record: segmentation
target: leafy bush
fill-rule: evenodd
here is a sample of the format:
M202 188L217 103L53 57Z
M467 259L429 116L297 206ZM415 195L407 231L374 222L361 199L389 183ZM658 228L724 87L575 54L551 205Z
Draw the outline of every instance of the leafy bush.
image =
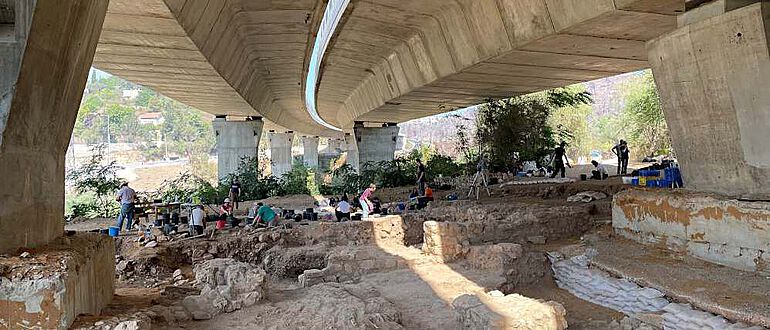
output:
M352 166L348 164L345 164L335 169L330 172L331 180L329 184L322 185L319 189L322 194L333 195L352 194L358 192L361 187L361 178Z
M532 160L540 162L548 156L557 143L556 138L564 140L571 138L571 133L566 131L553 131L548 122L550 112L554 109L567 106L575 106L590 103L591 99L590 93L565 89L557 89L546 92L527 95L497 101L491 100L479 108L476 126L475 142L479 144L478 149L489 155L490 167L493 171L506 171L513 162L519 160Z
M109 217L116 216L118 209L112 197L121 184L121 180L116 176L117 167L113 161L104 165L104 145L99 145L93 148L91 159L80 167L72 170L67 174L66 179L72 184L79 195L92 195L91 199L84 198L79 200L80 202L76 204L71 204L71 208L67 212L75 216Z
M451 157L443 155L434 155L429 159L425 165L428 176L428 181L440 177L456 177L462 175L464 171L464 166L454 161Z
M297 162L293 166L291 171L283 174L282 179L282 189L283 187L282 195L285 194L292 195L307 194L311 193L308 187L309 177L315 174L301 163Z

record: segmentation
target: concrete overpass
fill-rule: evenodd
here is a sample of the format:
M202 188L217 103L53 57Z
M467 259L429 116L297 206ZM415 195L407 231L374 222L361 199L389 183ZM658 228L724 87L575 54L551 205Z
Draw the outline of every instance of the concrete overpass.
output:
M676 28L676 14L686 10L682 0L568 1L511 1L489 0L463 1L427 0L423 1L367 0L350 2L334 32L320 66L316 102L317 114L327 123L351 133L355 122L397 123L480 103L487 97L508 97L605 77L649 67L644 42ZM312 119L305 102L305 91L314 45L326 7L326 0L272 1L111 0L94 61L96 67L156 90L189 105L216 115L263 117L270 130L295 132L307 136L339 136L339 132L327 128ZM387 147L382 155L364 156L361 162L392 157ZM236 137L222 139L227 145L231 139L243 140L243 134L233 133ZM377 141L359 150L369 150L384 143ZM223 175L233 167L223 163ZM236 151L233 160L247 154ZM220 124L222 137L229 131ZM374 135L389 138L393 132Z
M391 124L475 104L488 97L506 97L652 67L659 89L676 151L689 189L717 193L728 198L770 199L770 92L770 54L768 46L770 3L746 0L689 1L669 0L353 0L339 16L326 14L324 0L111 0L0 0L0 178L0 251L44 245L63 235L64 157L90 64L216 115L221 163L226 173L240 156L256 155L258 138L263 128L270 129L272 154L286 156L287 143L297 134L309 136L305 149L313 151L314 136L342 137L345 131L350 154L361 161L391 158L398 128ZM318 45L316 35L331 35L322 59L315 58L320 69L311 70ZM317 96L306 99L308 89Z

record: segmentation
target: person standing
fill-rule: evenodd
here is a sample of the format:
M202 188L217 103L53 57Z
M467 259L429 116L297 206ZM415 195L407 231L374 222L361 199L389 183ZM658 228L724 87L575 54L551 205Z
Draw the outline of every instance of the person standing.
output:
M241 185L239 181L240 180L236 178L231 184L229 195L229 197L233 203L236 209L240 208L239 207L239 201L241 193Z
M553 153L552 157L552 161L554 170L552 174L551 173L551 178L555 178L558 172L561 178L565 178L566 172L565 163L566 166L572 168L566 155L566 149L565 151L566 142L562 141L559 146L556 147Z
M376 186L373 182L362 194L359 199L361 205L362 211L362 219L367 218L373 210L374 206L370 199L374 191L376 191Z
M422 160L418 158L417 161L417 183L419 187L419 196L423 196L425 192L426 172L425 166L422 162Z
M628 163L630 156L630 151L626 141L621 139L618 145L615 145L611 150L618 158L618 163L617 174L619 175L623 174L627 174Z
M129 187L128 182L123 182L117 194L116 201L120 202L121 206L119 215L117 221L117 226L119 229L119 231L122 226L125 219L126 225L125 230L130 231L133 224L134 210L136 195L136 191Z
M191 227L191 231L195 233L195 235L202 235L204 231L205 225L205 220L206 214L204 210L203 205L196 205L194 209L192 210L191 214L192 222Z

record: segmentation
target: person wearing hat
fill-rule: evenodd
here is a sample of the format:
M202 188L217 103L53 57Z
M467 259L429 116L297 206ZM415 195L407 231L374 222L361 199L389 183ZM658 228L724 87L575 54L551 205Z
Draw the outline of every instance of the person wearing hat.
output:
M223 203L220 207L220 217L222 218L226 218L232 215L233 213L233 206L231 202L230 198L225 198L224 202Z
M121 205L119 214L117 220L117 226L119 231L125 219L126 225L125 229L128 231L131 230L133 220L136 195L136 191L129 187L128 182L123 182L117 194L116 199Z

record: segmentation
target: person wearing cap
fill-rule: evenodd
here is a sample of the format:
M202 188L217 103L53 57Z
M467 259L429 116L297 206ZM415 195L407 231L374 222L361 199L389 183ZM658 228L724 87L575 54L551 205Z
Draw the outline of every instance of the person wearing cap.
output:
M231 202L230 198L225 198L224 202L223 203L220 207L220 217L222 218L226 218L232 215L233 211L233 206Z
M126 231L131 230L132 224L133 224L134 208L136 196L136 191L129 187L128 182L123 182L117 194L116 199L121 205L119 214L117 220L117 226L119 231L125 219L126 222Z

